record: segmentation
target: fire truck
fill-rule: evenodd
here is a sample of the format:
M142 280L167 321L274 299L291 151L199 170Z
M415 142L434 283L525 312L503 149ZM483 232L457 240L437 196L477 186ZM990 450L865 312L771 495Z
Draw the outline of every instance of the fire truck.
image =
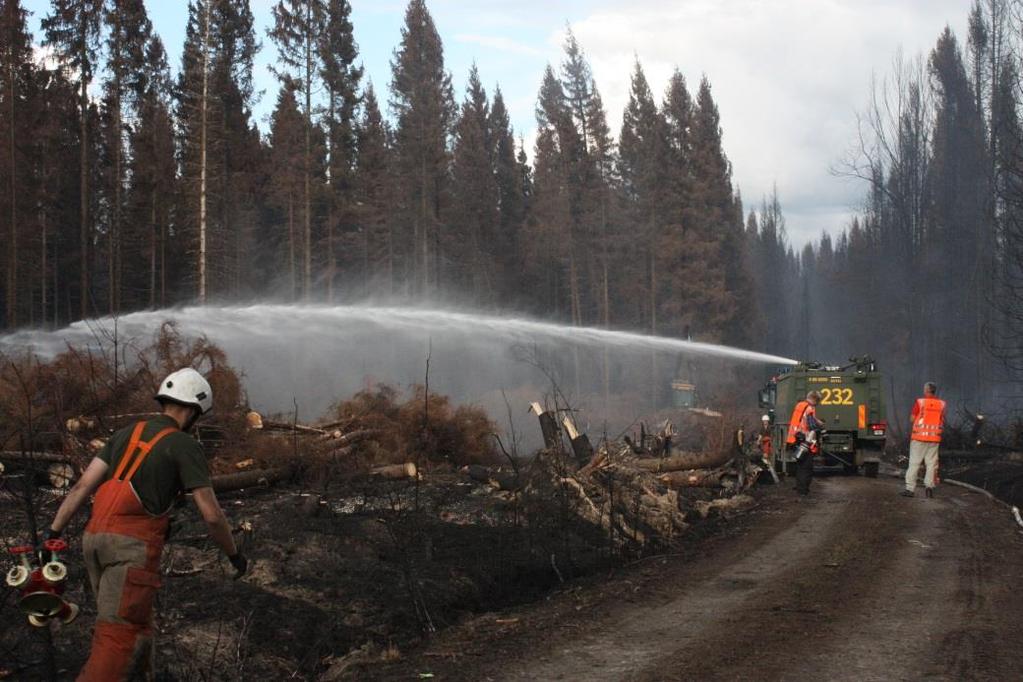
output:
M804 362L783 371L771 379L759 393L759 404L770 414L773 433L774 465L778 471L793 472L795 465L794 452L784 444L794 406L812 390L817 390L821 397L816 409L817 417L825 423L819 452L815 460L815 467L840 467L852 475L861 469L868 478L877 476L887 434L882 378L872 357L850 358L850 364L843 366L827 366L814 362Z

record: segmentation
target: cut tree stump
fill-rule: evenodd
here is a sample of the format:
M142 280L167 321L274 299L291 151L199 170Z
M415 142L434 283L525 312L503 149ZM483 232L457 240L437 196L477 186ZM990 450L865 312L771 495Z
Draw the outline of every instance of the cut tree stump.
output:
M531 404L531 409L538 417L545 446L548 450L561 449L561 442L559 428L556 422L554 413L544 410L538 401Z
M409 462L402 464L387 465L375 467L369 471L371 475L391 479L398 480L407 478L414 479L418 476L418 470L415 463Z

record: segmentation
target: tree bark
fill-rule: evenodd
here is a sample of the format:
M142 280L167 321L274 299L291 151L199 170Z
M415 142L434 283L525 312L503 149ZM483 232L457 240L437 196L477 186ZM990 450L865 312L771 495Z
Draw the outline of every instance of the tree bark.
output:
M89 244L90 238L89 209L88 126L89 104L86 78L82 73L79 94L80 122L80 266L80 313L82 319L88 318L89 310ZM84 12L83 13L80 39L83 47L80 59L83 64L87 63L86 32Z
M212 485L215 492L227 492L252 487L264 487L290 477L294 471L292 467L281 467L277 468L255 470L232 474L212 476Z
M155 188L150 197L150 257L149 298L149 307L155 307L156 291L156 273L157 251L157 236L156 201L156 195Z
M16 96L16 80L13 57L8 65L8 71L9 91L8 95L9 105L9 129L10 134L9 147L10 215L10 236L8 258L7 289L7 327L13 327L17 325L17 261L18 238L17 219L17 198L16 179L17 181L15 108Z
M722 487L726 479L730 478L734 480L736 478L734 473L719 469L698 469L682 471L670 471L661 474L657 477L659 481L672 488L699 487Z
M371 475L385 478L398 480L408 478L414 479L419 475L416 465L411 462L401 464L387 465L375 467L370 470Z
M303 272L303 300L309 301L311 293L311 160L311 139L312 117L311 106L312 74L312 44L313 38L311 26L311 2L306 2L306 24L305 59L305 144L304 167L304 249Z
M201 113L200 132L200 198L199 221L199 249L198 266L199 286L198 297L200 305L204 305L207 300L207 155L208 92L209 88L210 16L211 2L206 2L204 16L203 58L203 73L200 109Z
M289 190L288 203L288 233L289 255L289 273L291 288L292 299L297 298L297 285L295 263L295 240L294 217L294 198L293 193Z
M662 472L711 468L723 465L735 455L729 452L722 453L685 453L668 457L662 459L648 458L637 459L630 464L638 469L653 472Z

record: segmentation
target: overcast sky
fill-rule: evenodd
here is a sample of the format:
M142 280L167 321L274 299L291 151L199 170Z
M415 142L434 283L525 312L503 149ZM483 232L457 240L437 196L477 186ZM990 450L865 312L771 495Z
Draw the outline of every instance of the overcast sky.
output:
M855 113L865 103L872 72L883 74L900 48L908 55L929 51L946 23L962 36L970 0L619 0L427 0L446 49L446 62L461 97L468 70L474 59L489 90L498 82L504 92L514 125L532 149L535 101L545 63L560 63L565 24L570 24L592 63L595 78L608 109L612 131L619 129L634 58L639 57L655 92L660 95L673 68L678 65L694 90L704 72L709 78L720 109L726 152L733 163L734 177L748 207L758 203L776 182L793 244L799 247L825 230L839 231L860 202L864 187L828 173L848 148L855 132ZM380 90L389 82L391 53L398 42L406 3L399 0L351 0L356 38L367 73ZM264 47L257 64L256 85L265 92L255 112L264 131L277 86L268 69L276 54L264 32L270 20L271 0L251 1ZM147 0L147 7L175 65L179 59L187 11L186 0ZM50 8L47 0L23 0L34 28Z

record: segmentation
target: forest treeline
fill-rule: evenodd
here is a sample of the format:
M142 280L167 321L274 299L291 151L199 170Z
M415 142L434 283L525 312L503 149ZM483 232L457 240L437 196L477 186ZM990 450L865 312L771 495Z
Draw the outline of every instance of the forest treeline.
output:
M274 24L261 43L247 0L192 0L180 69L175 79L142 0L55 0L38 39L50 57L38 62L19 1L3 0L4 70L2 110L5 235L10 235L4 260L4 325L50 324L185 301L232 300L270 295L288 300L349 301L371 296L457 298L473 305L510 307L578 324L625 327L678 335L691 326L703 337L751 344L752 280L744 242L743 214L722 146L718 111L706 79L692 91L677 71L660 99L636 63L630 101L620 129L613 131L581 45L569 34L562 63L545 71L536 109L538 133L531 164L515 133L499 87L488 93L474 67L465 92L455 94L437 30L423 0L410 1L386 93L364 79L346 0L282 0L273 9ZM275 49L279 88L267 135L261 135L253 120L253 59L258 49Z
M726 342L792 356L830 360L867 352L907 377L934 378L976 405L1013 363L1023 363L1018 334L1023 323L1023 194L1017 0L977 0L965 45L947 29L929 55L897 62L891 74L878 81L862 120L858 146L836 170L862 179L870 190L863 210L843 234L793 250L777 195L747 211L734 185L710 82L689 85L678 70L654 91L637 59L621 124L609 120L582 46L569 31L560 64L547 66L536 102L537 142L527 158L498 86L489 91L473 66L464 92L455 93L440 37L424 0L410 0L386 89L375 87L363 74L347 0L278 0L267 35L258 35L248 0L190 0L185 44L175 76L142 0L53 0L38 36L30 35L21 0L0 0L0 140L1 326L61 325L80 318L183 303L258 299L351 302L374 296L452 300L484 308L511 309L565 322ZM254 122L253 60L260 50L274 50L279 88L266 134Z

